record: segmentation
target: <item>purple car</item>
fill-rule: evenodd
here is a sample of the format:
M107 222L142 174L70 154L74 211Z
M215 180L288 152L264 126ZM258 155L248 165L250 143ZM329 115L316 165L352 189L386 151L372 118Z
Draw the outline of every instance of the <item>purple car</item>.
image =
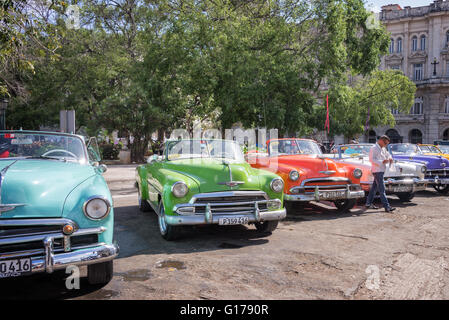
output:
M395 144L389 144L388 149L395 160L399 160L413 162L422 163L426 165L427 169L425 176L425 180L427 180L428 184L433 186L439 193L445 194L449 194L449 160L441 156L423 155L417 145L406 143L397 143Z

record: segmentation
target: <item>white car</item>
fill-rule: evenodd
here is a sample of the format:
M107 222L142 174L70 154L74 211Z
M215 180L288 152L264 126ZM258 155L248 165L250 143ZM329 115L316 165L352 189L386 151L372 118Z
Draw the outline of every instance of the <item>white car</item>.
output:
M385 185L387 194L394 194L398 196L401 201L410 201L414 196L415 192L427 189L427 181L423 178L425 177L426 167L424 163L422 164L413 162L397 161L395 160L391 165L387 165L387 169L384 176ZM327 157L339 162L355 163L361 166L363 173L361 180L362 189L368 192L373 182L374 178L371 172L371 164L369 160L369 153L374 144L343 144L332 147L330 154L326 154Z

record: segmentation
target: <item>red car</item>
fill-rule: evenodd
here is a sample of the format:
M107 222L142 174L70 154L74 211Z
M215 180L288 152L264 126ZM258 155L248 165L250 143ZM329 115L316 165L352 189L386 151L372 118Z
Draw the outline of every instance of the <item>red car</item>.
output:
M322 201L323 200L332 201L339 210L346 211L354 207L357 199L365 196L360 184L360 179L363 171L354 164L346 163L338 163L330 159L326 159L322 153L320 147L315 141L307 139L287 138L289 139L272 139L267 142L267 146L268 154L248 158L248 160L253 167L268 170L274 172L283 178L284 182L284 199L287 209L292 208L292 203L297 202Z

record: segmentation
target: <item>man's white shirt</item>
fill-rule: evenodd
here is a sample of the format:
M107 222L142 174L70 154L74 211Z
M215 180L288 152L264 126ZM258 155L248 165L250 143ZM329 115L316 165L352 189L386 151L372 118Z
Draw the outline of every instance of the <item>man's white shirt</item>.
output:
M390 154L385 147L383 148L377 143L370 149L369 159L372 165L372 169L370 170L374 173L379 172L385 172L386 170L386 164L383 163L384 159L385 160L393 159L392 158Z

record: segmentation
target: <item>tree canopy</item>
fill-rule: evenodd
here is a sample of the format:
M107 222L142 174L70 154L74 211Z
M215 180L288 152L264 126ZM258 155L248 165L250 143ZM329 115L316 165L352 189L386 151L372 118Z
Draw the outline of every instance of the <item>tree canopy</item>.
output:
M6 20L2 19L2 50L14 50L8 44L15 31L26 41L32 69L18 83L24 88L20 92L4 83L17 75L9 61L1 60L3 74L0 85L14 97L7 120L8 126L30 128L57 123L60 109L76 109L78 126L86 126L92 135L102 127L120 131L124 136L134 137L132 158L140 161L153 131L168 131L180 127L192 130L194 120L210 120L219 128L229 128L238 121L245 127L279 128L281 134L308 134L315 128L324 126L325 106L321 102L327 93L331 102L331 127L334 133L353 134L362 133L369 108L371 125L391 124L394 120L390 112L391 107L406 111L411 105L415 87L402 73L377 70L381 56L387 52L389 36L383 27L373 28L367 25L369 14L362 0L269 0L265 1L245 0L82 0L70 2L79 9L79 28L70 27L64 21L69 3L58 1L45 1L50 18L34 17L39 37L28 37L26 29L15 28ZM359 80L350 84L352 76ZM10 3L3 14L12 8Z

